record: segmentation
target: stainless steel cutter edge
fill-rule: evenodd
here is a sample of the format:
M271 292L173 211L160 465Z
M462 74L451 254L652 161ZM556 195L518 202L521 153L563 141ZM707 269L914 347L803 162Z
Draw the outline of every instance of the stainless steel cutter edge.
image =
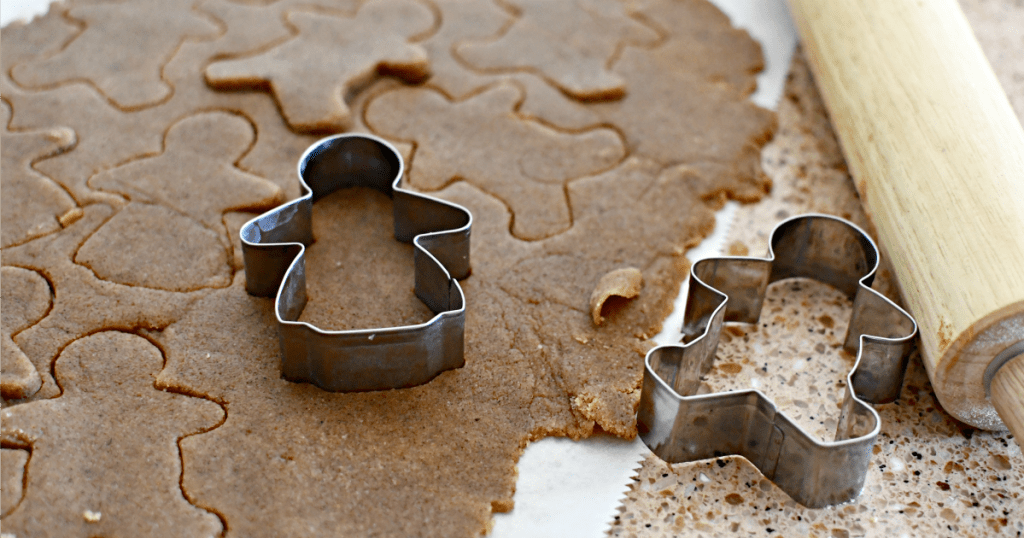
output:
M727 455L742 455L791 497L805 506L816 508L850 501L860 494L866 477L873 445L880 430L880 417L866 401L880 403L894 400L899 395L911 342L917 331L916 322L902 308L870 288L878 266L878 247L864 231L846 220L827 215L811 214L786 219L773 229L767 258L723 257L704 259L692 265L681 344L656 347L647 354L637 425L644 443L663 460L673 463L693 461ZM757 322L768 283L797 276L814 278L839 288L855 301L844 348L858 355L848 376L835 442L820 442L780 412L771 400L757 390L694 395L714 359L723 321Z
M283 377L293 381L307 381L329 391L379 390L424 384L442 371L462 366L465 313L465 298L457 279L468 277L472 214L464 207L401 188L405 164L399 152L385 140L366 134L341 134L318 140L302 155L297 167L302 196L246 222L240 232L248 293L260 296L275 296L275 313L279 327ZM372 187L394 198L395 239L414 244L415 293L436 315L427 322L416 325L340 331L328 331L297 320L306 303L304 248L312 242L312 204L318 199L340 189L354 186Z

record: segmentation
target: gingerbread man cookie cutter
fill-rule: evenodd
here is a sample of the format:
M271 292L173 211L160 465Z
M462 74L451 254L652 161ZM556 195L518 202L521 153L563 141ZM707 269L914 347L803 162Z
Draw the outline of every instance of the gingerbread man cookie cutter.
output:
M657 456L670 463L687 462L727 455L742 455L796 501L808 507L817 508L850 501L860 494L866 477L874 443L880 429L880 415L866 402L883 403L895 400L899 396L912 340L918 328L914 319L899 306L870 288L880 259L876 245L864 231L846 220L826 215L811 214L794 217L778 224L772 234L767 258L723 257L700 260L692 266L680 344L656 347L647 354L637 424L643 441ZM807 277L832 285L853 300L853 311L843 348L858 356L848 376L835 441L822 443L780 412L772 401L756 389L697 395L701 376L707 373L713 363L724 321L757 323L768 283L793 277Z
M443 371L464 365L465 296L457 280L469 276L471 213L463 207L401 188L405 165L399 152L389 143L372 135L344 134L325 138L312 145L297 163L302 196L247 222L240 231L248 293L259 296L275 296L275 312L279 328L283 375L287 380L310 382L328 391L363 391L407 387L425 383ZM373 188L393 198L395 239L414 244L415 293L436 315L425 323L405 326L337 331L324 330L298 319L307 302L305 272L305 247L312 243L312 203L339 189L358 186Z

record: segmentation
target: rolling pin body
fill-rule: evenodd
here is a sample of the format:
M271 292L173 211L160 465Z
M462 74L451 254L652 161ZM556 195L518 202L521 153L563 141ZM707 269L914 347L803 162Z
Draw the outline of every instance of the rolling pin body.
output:
M1024 354L1024 309L1024 132L955 0L789 0L814 77L828 109L858 191L894 269L907 306L920 324L922 355L937 396L945 409L960 420L985 429L1004 428L996 407L1020 440L1024 431Z

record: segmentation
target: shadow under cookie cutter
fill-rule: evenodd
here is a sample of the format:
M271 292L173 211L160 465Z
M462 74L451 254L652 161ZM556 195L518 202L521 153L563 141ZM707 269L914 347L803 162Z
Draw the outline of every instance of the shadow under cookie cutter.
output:
M441 372L464 365L465 296L457 280L470 275L470 246L471 212L460 206L400 188L404 172L404 160L394 147L378 137L359 134L344 134L321 139L308 149L297 164L302 196L249 221L240 230L248 293L259 296L276 296L275 312L279 327L283 377L292 381L308 381L328 391L363 391L407 387L426 383ZM418 325L339 331L324 330L298 319L307 302L304 255L306 246L312 243L312 203L340 189L358 186L373 188L393 198L395 239L414 244L415 294L436 314L431 320Z
M669 463L687 462L729 455L742 455L792 498L807 507L817 508L850 501L861 494L881 421L876 411L865 402L883 403L895 400L900 392L911 342L918 328L914 319L896 304L870 288L878 266L878 248L864 231L845 220L830 216L813 214L794 217L780 223L772 232L768 258L726 257L703 259L692 266L684 319L682 344L656 347L647 354L637 425L644 443L658 456ZM793 277L808 277L834 286L853 300L853 311L843 348L858 356L849 374L835 441L822 443L789 419L761 392L753 390L696 395L702 377L714 361L723 321L757 323L767 287L772 282Z

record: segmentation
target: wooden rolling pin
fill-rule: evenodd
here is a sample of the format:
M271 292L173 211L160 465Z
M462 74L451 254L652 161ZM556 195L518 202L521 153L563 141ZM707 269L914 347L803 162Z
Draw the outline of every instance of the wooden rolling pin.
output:
M859 194L878 233L881 246L893 264L906 305L919 323L924 363L942 407L961 421L992 431L1008 427L1023 446L1024 432L1024 131L955 0L790 0L791 9L816 81L828 109Z

